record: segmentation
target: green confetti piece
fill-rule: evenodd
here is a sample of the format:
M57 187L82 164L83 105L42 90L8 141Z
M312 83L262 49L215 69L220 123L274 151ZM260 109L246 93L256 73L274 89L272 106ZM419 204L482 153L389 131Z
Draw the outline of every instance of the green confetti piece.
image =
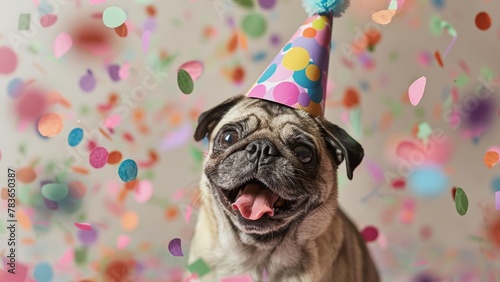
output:
M104 10L102 17L104 25L109 28L115 28L121 26L125 21L127 17L127 16L124 10L118 7L109 7Z
M234 0L234 2L235 2L242 7L247 8L253 8L254 4L253 0Z
M68 189L67 185L59 183L48 183L50 184L45 184L42 188L42 195L48 199L54 201L58 202L66 197L68 193Z
M203 158L203 151L194 146L192 146L190 150L192 157L199 165L202 162Z
M262 36L265 32L267 28L267 23L265 19L261 14L257 13L251 13L244 17L243 21L242 22L242 28L245 33L249 36L254 38Z
M31 18L31 15L29 14L21 14L19 15L18 24L18 30L29 30Z
M392 98L388 97L386 97L383 102L389 109L393 117L397 118L400 117L403 112L403 108L400 102Z
M186 267L192 273L196 273L199 278L200 278L210 272L210 270L209 266L205 263L203 259L201 259L201 258Z
M423 122L419 124L418 129L417 137L425 142L428 138L432 132L432 128L430 126L427 122Z
M431 17L429 22L429 26L431 33L435 36L440 36L443 30L441 25L442 21L439 16L438 16L435 15Z
M462 88L464 87L468 84L469 80L466 74L462 74L456 78L454 82L456 83L454 84L460 88Z
M88 249L84 247L83 248L77 249L74 250L74 257L76 264L81 265L86 264L88 257Z
M178 72L177 79L178 85L180 90L185 94L190 94L193 92L194 88L194 84L192 79L188 72L183 69L180 69Z
M465 215L468 209L468 205L469 205L467 196L463 190L462 188L457 187L457 189L455 195L455 204L457 212L462 216Z

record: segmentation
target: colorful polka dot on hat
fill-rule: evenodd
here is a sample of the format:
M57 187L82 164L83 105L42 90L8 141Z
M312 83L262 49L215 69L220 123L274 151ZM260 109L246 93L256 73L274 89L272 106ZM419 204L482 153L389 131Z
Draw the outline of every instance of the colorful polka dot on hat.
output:
M303 5L306 11L310 16L287 43L248 92L246 96L252 98L257 98L275 102L294 108L304 110L314 117L324 116L324 112L331 40L333 21L333 17L339 17L348 6L349 0L303 0Z

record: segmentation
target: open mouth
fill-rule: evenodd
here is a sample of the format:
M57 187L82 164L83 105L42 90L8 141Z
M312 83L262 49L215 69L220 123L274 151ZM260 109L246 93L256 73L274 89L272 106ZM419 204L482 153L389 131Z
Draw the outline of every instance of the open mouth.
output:
M239 213L244 219L255 221L267 217L271 219L280 219L292 215L298 208L300 206L298 200L287 200L281 197L265 184L257 179L253 179L246 182L235 189L229 190L218 189L227 208L231 211Z

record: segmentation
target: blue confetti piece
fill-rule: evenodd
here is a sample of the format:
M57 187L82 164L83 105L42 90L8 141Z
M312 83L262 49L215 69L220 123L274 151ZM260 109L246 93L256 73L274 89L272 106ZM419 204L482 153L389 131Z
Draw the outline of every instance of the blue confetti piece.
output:
M68 138L68 142L69 146L74 147L76 146L82 141L84 133L82 129L80 128L75 128L69 133Z
M41 282L48 282L52 281L53 277L53 271L51 266L47 263L43 262L36 265L33 275L36 281Z
M138 171L137 165L135 161L130 159L128 159L123 161L120 165L118 170L118 174L121 180L125 182L128 182L133 180L136 179Z

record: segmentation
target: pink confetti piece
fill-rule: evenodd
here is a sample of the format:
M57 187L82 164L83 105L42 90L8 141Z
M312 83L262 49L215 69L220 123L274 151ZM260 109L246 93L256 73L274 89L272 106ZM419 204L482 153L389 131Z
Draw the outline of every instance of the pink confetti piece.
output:
M66 33L62 32L63 33L59 33L54 41L53 46L54 55L57 59L61 57L69 51L73 44L73 41L70 35Z
M82 230L92 230L92 228L91 224L87 223L83 223L75 222L74 225L78 228Z
M0 281L19 282L27 282L28 280L28 276L27 278L29 268L28 267L28 266L19 262L16 262L15 266L15 273L14 275L8 272L1 269L0 270Z
M120 68L118 74L121 80L124 80L128 78L129 76L129 72L130 64L127 62L125 62Z
M183 64L178 68L180 69L184 69L190 75L193 80L196 80L202 75L204 67L202 62L198 61L190 61Z
M52 26L57 20L58 19L57 15L52 14L49 14L45 15L40 18L40 22L41 26L45 28L48 27Z
M423 96L425 90L426 82L426 78L427 77L423 76L422 77L413 82L410 86L408 90L408 93L411 104L414 106L418 105L418 104Z
M104 3L107 1L105 0L89 0L89 4L91 5L95 5Z
M181 239L179 238L174 238L169 242L168 247L169 250L172 255L177 257L178 256L183 256L181 243Z
M219 281L224 282L253 282L253 281L250 275L244 275L240 276L234 276L223 278Z
M186 223L189 223L191 218L192 212L192 208L191 206L187 206L186 209L185 214L185 218L184 216Z
M496 191L495 194L495 200L496 206L496 210L500 210L500 191Z
M117 248L121 250L122 249L126 248L129 244L131 240L129 239L131 238L126 235L119 235L117 239Z
M182 198L185 194L185 190L184 189L180 189L176 191L172 197L175 201L176 201Z
M151 35L151 31L145 31L142 36L142 44L143 52L146 54L149 49L150 39Z
M379 233L378 239L377 241L379 245L379 246L382 250L386 250L388 245L387 239L385 235L383 233Z
M415 262L414 266L417 267L423 266L429 263L428 262L427 260L421 260L416 262Z
M103 167L106 165L108 157L108 151L103 147L97 147L91 151L89 158L89 162L92 167L98 169Z
M147 180L144 180L140 181L137 187L134 191L134 195L135 199L138 203L144 203L148 201L152 196L154 191L153 186L151 182Z
M122 119L120 115L110 115L104 122L104 127L106 127L108 129L115 129L122 121Z

